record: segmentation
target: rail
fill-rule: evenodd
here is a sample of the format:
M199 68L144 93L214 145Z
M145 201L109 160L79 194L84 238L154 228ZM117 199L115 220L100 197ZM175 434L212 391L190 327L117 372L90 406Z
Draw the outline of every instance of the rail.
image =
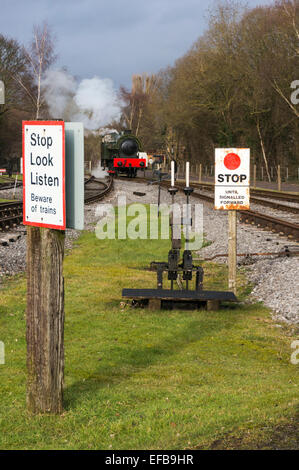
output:
M11 229L22 223L23 215L23 201L14 201L12 202L4 202L0 203L0 231L6 231ZM98 180L93 177L86 179L84 184L85 188L85 193L84 200L85 204L90 204L99 201L105 197L113 188L113 178L109 177L106 181Z

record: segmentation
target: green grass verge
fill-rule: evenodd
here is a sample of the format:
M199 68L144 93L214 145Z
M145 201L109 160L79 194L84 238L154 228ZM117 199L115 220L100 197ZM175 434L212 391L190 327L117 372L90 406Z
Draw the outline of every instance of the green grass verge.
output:
M12 180L14 180L16 175L14 173L11 178L6 174L1 174L0 177L0 183L5 183L12 182ZM24 180L23 179L23 175L22 174L18 174L17 176L17 180L20 181Z
M278 328L270 317L269 311L261 304L250 305L245 303L232 307L227 306L218 312L194 311L151 311L120 305L122 287L155 287L155 273L144 270L152 260L164 260L169 248L169 241L128 241L98 240L93 233L85 232L76 243L77 247L65 259L66 314L65 333L65 412L60 416L31 416L26 410L25 278L20 276L7 280L1 290L0 323L0 340L4 341L6 350L6 365L0 365L0 449L128 449L293 448L298 447L298 437L295 433L298 399L298 366L290 364L291 343L295 337L294 331L286 326ZM209 263L205 265L206 273L205 288L226 288L226 266ZM240 271L238 281L241 298L245 298L248 288L244 274ZM280 432L286 426L289 432Z

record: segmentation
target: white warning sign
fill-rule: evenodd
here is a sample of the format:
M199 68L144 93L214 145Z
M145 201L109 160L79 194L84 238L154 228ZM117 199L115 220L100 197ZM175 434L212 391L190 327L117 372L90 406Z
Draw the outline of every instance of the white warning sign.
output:
M63 121L23 121L23 224L28 225L39 226L64 230L66 225L65 222L65 133Z
M215 149L215 209L230 210L245 210L250 208L250 149L246 148L234 148L230 149Z

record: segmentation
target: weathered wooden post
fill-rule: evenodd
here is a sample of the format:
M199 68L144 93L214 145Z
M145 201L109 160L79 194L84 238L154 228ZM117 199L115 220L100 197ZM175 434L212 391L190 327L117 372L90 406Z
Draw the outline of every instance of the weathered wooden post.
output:
M61 413L63 406L64 348L64 291L63 270L64 242L66 223L65 196L65 142L64 121L24 121L23 126L23 163L24 167L23 176L24 193L23 208L23 223L27 226L27 308L26 312L27 366L28 373L27 390L27 405L30 412L37 413Z
M253 181L254 179L253 184L254 188L256 188L256 164L254 164L254 168L253 169L254 172L253 177Z
M26 314L27 328L26 332L27 348L27 368L28 372L27 393L27 403L29 411L36 413L61 413L63 408L64 349L64 283L63 276L64 238L64 231L39 227L27 227L27 309Z
M236 283L237 263L237 210L229 210L228 213L228 288L233 291L236 296L237 293Z
M26 313L27 325L26 335L27 343L27 367L28 371L27 398L28 409L35 413L60 413L63 408L64 354L64 289L63 268L65 227L82 230L84 226L84 129L82 123L65 123L61 121L23 121L23 183L24 189L23 212L23 222L27 227L27 309Z
M199 169L199 183L203 182L202 181L202 165L200 162Z
M277 177L278 191L281 191L281 169L280 165L278 165L277 172Z
M250 206L250 201L249 197L250 189L250 149L243 148L239 149L221 149L215 149L215 210L228 210L228 288L233 291L236 296L237 292L236 282L237 266L237 210L248 210Z

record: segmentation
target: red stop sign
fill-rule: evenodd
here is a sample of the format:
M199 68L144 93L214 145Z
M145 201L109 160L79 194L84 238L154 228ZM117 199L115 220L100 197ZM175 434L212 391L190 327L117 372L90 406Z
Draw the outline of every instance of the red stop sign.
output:
M240 166L241 162L241 160L239 156L235 153L230 153L226 155L224 159L224 164L227 169L231 170L235 170Z

